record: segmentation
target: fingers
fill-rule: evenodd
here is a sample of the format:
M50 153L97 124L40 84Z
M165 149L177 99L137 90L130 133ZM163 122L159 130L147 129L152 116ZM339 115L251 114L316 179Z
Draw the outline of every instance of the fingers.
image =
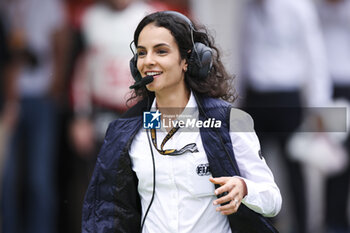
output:
M239 199L237 200L241 199L239 197L239 192L234 190L232 190L232 191L228 193L229 194L223 196L219 198L213 202L214 205L223 204L231 201L237 199L235 200Z
M219 198L212 203L215 205L223 205L222 206L218 206L215 211L219 211L224 215L228 215L237 212L238 209L243 198L247 193L246 190L245 183L241 178L235 177L221 177L217 178L209 178L212 183L221 185L221 187L217 188L215 191L215 195L219 195L224 193L226 192L227 194ZM224 205L223 206L224 203L228 203Z
M240 201L237 200L239 199L234 199L230 201L231 202L227 204L222 206L218 206L216 209L217 212L221 212L222 215L229 215L237 212L238 209L240 205Z
M217 184L222 185L226 183L229 179L231 177L224 177L214 178L210 177L209 179L211 183L212 182L213 184Z
M212 183L221 185L221 187L217 188L215 191L215 195L219 195L225 192L229 192L235 188L237 185L239 189L240 182L241 184L240 179L239 179L235 177L222 177L218 178L211 178L209 179Z
M234 184L233 182L229 182L231 181L230 178L232 177L221 177L219 178L211 178L209 179L212 183L221 185L221 187L217 188L215 191L215 195L219 195L225 192L229 192L233 188Z

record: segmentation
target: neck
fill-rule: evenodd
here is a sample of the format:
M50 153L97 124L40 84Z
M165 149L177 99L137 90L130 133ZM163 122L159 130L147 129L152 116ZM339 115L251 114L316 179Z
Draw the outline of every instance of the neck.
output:
M181 114L183 110L186 106L189 100L190 95L190 91L186 88L182 88L182 89L175 92L169 92L165 94L159 93L155 93L156 97L157 108L163 113L167 114Z

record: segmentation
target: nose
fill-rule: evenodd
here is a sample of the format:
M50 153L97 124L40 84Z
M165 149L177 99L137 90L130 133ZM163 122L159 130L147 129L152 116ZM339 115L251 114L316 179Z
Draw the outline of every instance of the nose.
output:
M151 66L155 64L155 62L154 57L152 53L148 53L145 57L144 60L144 64L147 66Z

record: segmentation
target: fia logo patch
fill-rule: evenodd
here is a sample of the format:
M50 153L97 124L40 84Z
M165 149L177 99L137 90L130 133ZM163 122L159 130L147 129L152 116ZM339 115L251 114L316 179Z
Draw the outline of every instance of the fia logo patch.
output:
M145 112L143 114L143 128L148 129L157 129L161 128L161 117L160 119L161 113L160 114L159 110L155 111Z
M196 171L199 176L209 176L210 174L210 172L209 163L205 163L207 164L200 164L196 167Z

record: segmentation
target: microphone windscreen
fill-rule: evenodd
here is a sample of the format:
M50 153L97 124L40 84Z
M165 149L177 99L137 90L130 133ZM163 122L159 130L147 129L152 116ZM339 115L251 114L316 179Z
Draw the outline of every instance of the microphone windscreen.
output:
M154 80L153 76L147 76L143 78L139 81L134 83L135 84L129 87L131 89L138 89L142 87L143 86L145 86L150 83Z
M146 85L152 82L153 82L154 79L153 76L147 76L141 80L142 84L142 85Z

